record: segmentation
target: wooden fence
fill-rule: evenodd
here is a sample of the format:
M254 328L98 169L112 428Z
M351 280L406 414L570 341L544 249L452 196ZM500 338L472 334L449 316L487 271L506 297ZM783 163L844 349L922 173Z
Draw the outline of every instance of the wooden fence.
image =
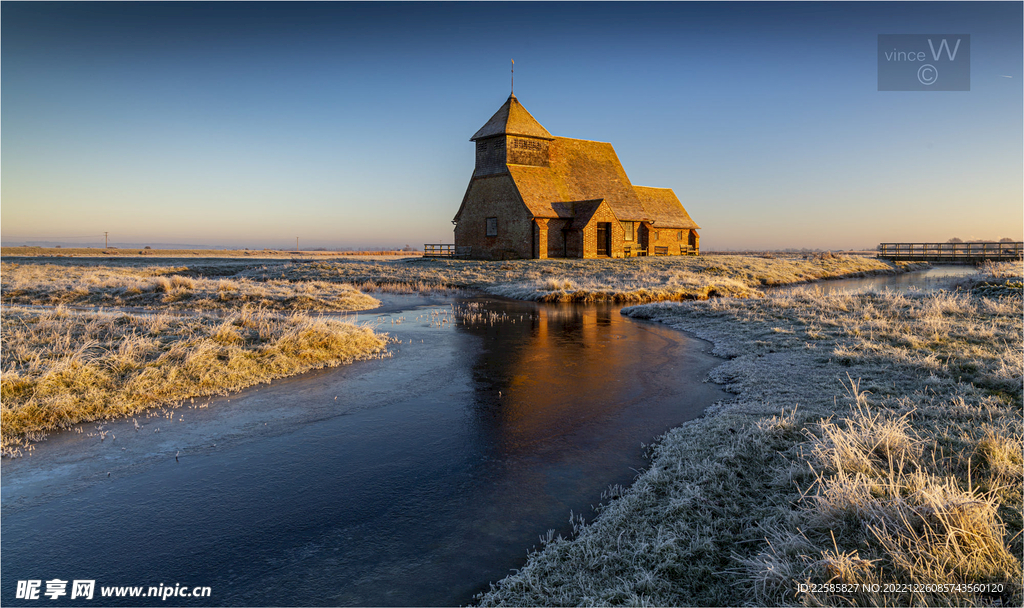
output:
M424 257L455 257L455 244L424 244Z

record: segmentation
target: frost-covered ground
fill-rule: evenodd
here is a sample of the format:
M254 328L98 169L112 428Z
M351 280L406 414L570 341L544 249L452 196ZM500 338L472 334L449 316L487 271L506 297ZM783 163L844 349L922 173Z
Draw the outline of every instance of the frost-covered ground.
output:
M698 299L716 296L757 297L764 286L799 283L830 278L898 273L908 268L867 257L825 254L799 259L784 259L756 256L648 257L640 258L580 260L561 259L488 262L461 260L415 259L387 263L321 262L279 266L257 267L239 276L264 279L335 281L349 282L365 290L383 286L393 288L403 286L416 290L443 288L467 288L516 299L540 301L598 301L639 302Z
M628 489L611 488L596 520L586 526L577 521L574 539L552 539L519 570L479 599L483 605L588 605L891 604L1021 604L1022 305L1020 265L1003 265L987 277L964 281L965 290L900 295L895 293L826 294L808 287L757 299L648 304L623 310L634 318L660 321L714 342L716 353L730 359L712 372L710 380L724 384L737 398L713 406L704 417L670 431L650 450L651 464ZM961 584L941 589L920 588L918 593L887 591L886 584ZM801 592L801 584L859 584L842 592Z
M256 280L245 278L210 278L194 275L187 266L84 266L3 262L0 266L0 286L4 304L116 306L121 307L142 307L166 310L237 310L247 306L267 309L302 311L348 311L370 309L381 305L378 300L359 291L347 283L318 281Z
M190 398L225 393L317 368L335 366L384 354L387 337L340 320L297 313L279 314L264 310L245 309L223 316L155 314L142 315L118 312L70 311L63 307L45 309L4 306L2 318L2 421L0 449L4 455L17 455L48 432L83 422L132 415L157 406L178 405Z
M112 261L99 265L51 264L4 262L1 273L3 300L8 303L159 307L181 309L236 308L246 304L285 310L357 310L375 307L379 302L359 291L437 292L458 289L473 289L513 299L544 301L595 301L642 302L697 299L712 297L759 297L763 287L843 277L899 273L909 268L867 257L824 255L795 259L744 256L659 257L593 260L533 260L494 262L413 258L387 261L322 261L266 264L256 260L243 264L192 267L185 258L175 266L141 265L138 260Z

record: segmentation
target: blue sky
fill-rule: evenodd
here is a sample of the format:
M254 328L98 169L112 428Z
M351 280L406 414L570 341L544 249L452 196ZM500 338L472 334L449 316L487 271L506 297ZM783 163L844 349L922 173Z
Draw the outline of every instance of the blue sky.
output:
M95 244L107 230L113 243L184 243L249 247L309 247L377 247L452 241L452 223L474 166L471 136L509 96L509 59L516 60L516 96L555 135L612 142L633 184L671 187L700 225L703 249L871 247L881 241L1024 238L1024 144L1021 3L538 3L373 3L4 3L1 12L0 226L4 243L42 239ZM877 92L877 35L915 33L971 34L971 90L967 92Z

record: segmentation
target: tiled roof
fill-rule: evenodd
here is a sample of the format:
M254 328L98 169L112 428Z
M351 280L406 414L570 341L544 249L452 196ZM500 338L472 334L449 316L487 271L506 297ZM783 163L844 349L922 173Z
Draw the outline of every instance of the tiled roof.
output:
M471 137L471 141L502 134L534 137L544 139L554 139L551 135L521 104L513 94L508 99L490 119Z
M593 200L589 201L580 201L569 203L573 208L575 212L573 222L567 227L571 230L580 230L584 229L604 202L603 200Z
M576 201L604 199L620 221L638 221L649 219L611 144L600 142L557 137L549 145L549 167L541 167L509 164L508 168L526 205L534 216L545 218L567 217L563 207L557 207L557 203Z
M700 229L700 227L692 220L679 200L671 189L639 186L632 186L637 194L648 215L654 222L654 227L659 228Z

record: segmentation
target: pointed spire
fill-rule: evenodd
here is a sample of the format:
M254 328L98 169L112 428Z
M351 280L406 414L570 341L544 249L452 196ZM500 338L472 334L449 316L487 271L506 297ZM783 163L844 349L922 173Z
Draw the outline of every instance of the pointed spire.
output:
M486 124L471 137L471 141L499 135L517 135L551 140L555 139L522 105L514 95L510 94L509 98L489 120Z

